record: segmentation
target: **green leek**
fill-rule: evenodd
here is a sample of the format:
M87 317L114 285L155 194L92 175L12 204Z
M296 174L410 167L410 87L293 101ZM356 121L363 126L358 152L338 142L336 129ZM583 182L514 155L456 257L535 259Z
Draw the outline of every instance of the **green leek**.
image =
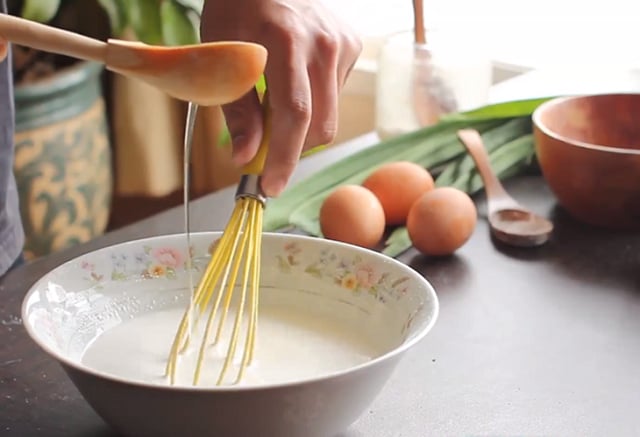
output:
M382 164L393 161L406 160L420 164L436 175L436 186L453 186L473 195L482 188L482 182L471 158L466 153L456 134L457 130L464 128L474 128L480 132L487 148L492 166L500 179L513 176L530 166L534 158L531 115L537 106L549 98L544 98L501 103L487 106L471 111L447 115L437 124L381 142L344 158L290 187L280 197L270 200L265 212L264 231L276 231L292 227L314 236L322 236L318 221L319 210L326 196L340 185L361 183L373 171ZM383 253L395 257L412 246L405 227L397 227L387 239Z

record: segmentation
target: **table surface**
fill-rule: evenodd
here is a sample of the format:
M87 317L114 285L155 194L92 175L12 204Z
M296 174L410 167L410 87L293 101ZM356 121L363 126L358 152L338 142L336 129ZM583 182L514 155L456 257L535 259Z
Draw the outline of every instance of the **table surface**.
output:
M431 333L407 355L377 399L343 437L475 435L640 435L640 370L640 235L610 232L578 224L559 209L542 178L534 175L513 179L505 185L519 201L553 220L556 227L551 243L536 249L508 249L493 242L488 234L483 196L476 197L480 216L476 231L467 244L453 257L437 259L420 256L412 249L398 258L426 276L437 290L441 306L440 317ZM0 436L110 436L114 435L83 399L54 360L48 357L29 339L20 321L20 304L25 293L35 280L62 262L90 250L136 238L182 231L182 208L176 208L15 270L0 281ZM219 230L225 225L233 202L233 189L227 189L192 202L194 230ZM296 180L345 155L374 143L377 139L372 133L304 160L295 175Z

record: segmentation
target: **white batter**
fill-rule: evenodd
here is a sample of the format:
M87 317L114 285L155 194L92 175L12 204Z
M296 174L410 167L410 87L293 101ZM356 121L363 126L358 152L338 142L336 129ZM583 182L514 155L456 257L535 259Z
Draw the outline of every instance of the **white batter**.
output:
M350 325L325 317L295 309L272 306L262 306L260 310L254 361L246 372L240 385L258 385L294 381L345 369L365 362L380 354L379 348L364 333ZM172 309L150 313L125 322L103 333L89 345L82 359L84 364L94 369L127 379L150 383L169 384L164 374L168 355L179 321L183 315L184 307ZM200 385L215 385L226 347L226 343L219 346L211 346L203 369ZM192 346L178 361L177 385L191 386L198 348ZM237 373L237 367L230 368L227 380L232 381ZM236 365L240 360L240 351L237 355ZM199 327L207 323L205 318ZM200 336L195 344L200 345Z

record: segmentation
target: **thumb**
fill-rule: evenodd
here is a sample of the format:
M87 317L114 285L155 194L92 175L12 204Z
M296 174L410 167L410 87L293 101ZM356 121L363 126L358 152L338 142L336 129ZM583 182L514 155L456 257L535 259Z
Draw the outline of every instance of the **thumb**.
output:
M222 108L230 135L232 147L232 158L235 164L241 166L247 163L255 156L261 140L262 132L262 111L259 99L256 90L251 90L241 98L229 104L223 105Z

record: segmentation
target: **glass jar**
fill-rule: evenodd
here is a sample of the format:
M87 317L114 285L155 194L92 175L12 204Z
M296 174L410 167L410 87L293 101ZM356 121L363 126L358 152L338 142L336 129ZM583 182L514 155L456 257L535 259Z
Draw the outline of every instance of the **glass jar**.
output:
M375 116L376 130L381 139L385 139L437 123L442 114L470 109L486 104L492 77L492 64L489 58L476 48L461 40L460 34L457 38L441 32L427 32L427 44L415 44L413 31L394 34L385 39L379 53L376 80L376 105Z

